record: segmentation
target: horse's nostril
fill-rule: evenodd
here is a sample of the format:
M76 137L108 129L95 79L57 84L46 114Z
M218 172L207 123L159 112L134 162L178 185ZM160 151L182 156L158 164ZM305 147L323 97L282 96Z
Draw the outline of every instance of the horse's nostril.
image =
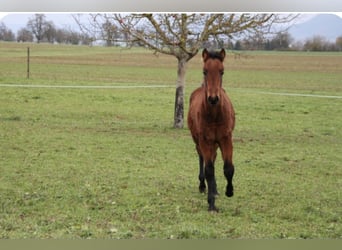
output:
M213 105L217 104L219 100L219 97L217 96L214 97L210 96L208 98L208 102Z

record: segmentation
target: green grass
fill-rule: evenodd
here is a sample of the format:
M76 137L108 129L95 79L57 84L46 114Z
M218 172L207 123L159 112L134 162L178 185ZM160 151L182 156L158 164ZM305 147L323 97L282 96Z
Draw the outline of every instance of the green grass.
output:
M258 92L264 91L319 94L342 96L341 79L342 65L341 54L244 52L251 56L236 61L229 53L226 63L225 85L235 106L237 121L234 137L235 185L235 196L229 199L224 196L225 180L223 175L221 158L217 160L216 173L219 194L217 201L220 214L207 213L206 196L198 192L198 160L188 129L176 130L172 128L174 97L175 88L127 89L72 89L16 88L0 87L0 238L121 238L188 238L192 239L221 238L265 239L294 238L319 238L340 239L342 235L341 169L342 155L342 99L267 95ZM150 51L74 46L31 45L32 77L27 81L25 69L25 44L0 43L0 84L93 85L175 85L176 60L160 54L157 58ZM201 80L201 59L197 57L188 66L186 94L186 112L188 105L188 96Z

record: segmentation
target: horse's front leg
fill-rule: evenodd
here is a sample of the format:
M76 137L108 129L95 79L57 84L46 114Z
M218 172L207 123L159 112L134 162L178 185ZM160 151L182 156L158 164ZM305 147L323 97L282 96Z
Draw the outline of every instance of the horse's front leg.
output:
M199 177L198 177L200 182L199 187L199 192L201 193L205 193L206 187L205 180L204 163L203 157L200 152L199 147L196 147L198 152L199 158ZM215 181L215 187L214 191L215 195L217 195L219 194L217 190L216 178ZM214 164L216 157L216 149L215 151L215 156L213 162Z
M218 210L215 205L215 197L217 193L217 190L215 176L215 171L214 164L212 160L210 160L206 162L205 167L205 175L208 187L208 198L207 198L209 206L208 210L210 211L214 211L218 212Z
M214 143L210 143L203 141L204 142L200 143L200 147L205 165L204 168L204 173L208 188L208 196L207 200L209 205L208 211L215 211L217 212L218 210L215 205L215 195L217 194L217 190L215 176L215 172L214 163L216 156L215 147Z

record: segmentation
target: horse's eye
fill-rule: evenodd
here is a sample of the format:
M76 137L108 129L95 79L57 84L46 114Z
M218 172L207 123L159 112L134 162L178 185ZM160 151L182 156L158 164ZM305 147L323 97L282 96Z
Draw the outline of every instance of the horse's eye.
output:
M205 69L203 72L204 76L206 76L207 75L207 71Z
M221 76L224 75L224 71L222 71L220 72Z

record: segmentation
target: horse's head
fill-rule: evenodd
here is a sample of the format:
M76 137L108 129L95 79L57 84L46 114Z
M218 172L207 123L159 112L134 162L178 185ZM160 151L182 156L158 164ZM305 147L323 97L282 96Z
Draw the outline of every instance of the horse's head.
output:
M220 90L222 86L222 77L224 73L224 69L223 62L226 54L224 49L218 52L209 52L205 48L202 53L202 57L204 64L203 69L204 79L204 83L206 91L206 96L207 100L211 105L215 105L219 103L220 99Z

